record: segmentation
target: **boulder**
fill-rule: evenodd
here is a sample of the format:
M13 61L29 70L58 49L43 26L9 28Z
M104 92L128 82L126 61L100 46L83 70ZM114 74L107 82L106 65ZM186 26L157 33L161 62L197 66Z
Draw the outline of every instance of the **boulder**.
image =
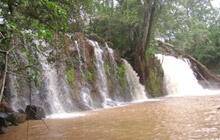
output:
M0 134L4 134L6 131L6 129L8 126L7 122L5 118L7 115L5 113L1 113L0 111Z
M18 123L16 123L16 114L14 113L10 113L6 115L8 116L5 118L9 125L11 126L12 125L16 125L17 127Z
M27 119L35 120L39 120L46 117L46 115L44 109L40 107L33 105L28 105L26 108L25 112L27 116Z
M19 114L20 113L25 114L25 111L21 109L18 109Z
M8 116L6 118L7 121L11 123L11 125L18 125L18 123L24 123L26 121L27 115L23 113L15 112L8 114Z
M27 117L27 115L22 113L17 113L16 117L16 121L15 119L16 123L24 123L26 121Z

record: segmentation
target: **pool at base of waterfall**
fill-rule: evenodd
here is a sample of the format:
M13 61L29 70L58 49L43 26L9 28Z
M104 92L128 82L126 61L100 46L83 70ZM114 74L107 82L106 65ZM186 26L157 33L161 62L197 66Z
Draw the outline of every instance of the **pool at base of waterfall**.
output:
M151 140L155 139L164 140L169 140L202 139L219 139L220 133L220 108L220 94L216 95L198 96L167 97L164 97L154 101L130 104L126 106L90 111L88 111L77 113L70 118L56 119L48 119L44 120L49 129L44 124L42 121L30 121L28 135L27 134L27 123L24 123L18 126L13 126L9 128L6 134L0 136L0 140L7 140L11 139L16 140L26 139L27 135L29 139L33 140L46 139L63 139L86 140Z

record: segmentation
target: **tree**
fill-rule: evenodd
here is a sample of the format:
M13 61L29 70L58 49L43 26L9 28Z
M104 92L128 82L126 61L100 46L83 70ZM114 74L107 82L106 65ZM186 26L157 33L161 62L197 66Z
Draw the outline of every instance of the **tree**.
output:
M91 21L90 24L91 28L91 32L94 32L105 39L111 41L118 48L114 48L119 52L120 52L121 56L129 60L130 61L141 78L141 82L144 83L147 81L145 80L146 74L146 59L145 52L150 43L154 37L154 29L156 25L157 18L158 18L162 8L166 3L166 1L160 0L143 0L145 1L137 0L129 0L125 1L119 0L117 4L106 4L107 1L100 2L97 8L97 18Z
M4 62L0 62L1 64L1 73L3 73L2 79L0 84L1 90L0 97L0 101L1 101L4 90L6 78L8 73L19 75L20 74L30 79L35 81L36 86L40 83L37 77L39 74L39 70L36 66L37 60L36 52L40 52L36 46L27 44L27 40L32 41L35 39L42 39L50 41L53 38L52 33L64 32L66 29L65 23L64 25L63 22L66 18L66 11L54 2L47 0L34 1L26 0L28 1L14 0L4 0L0 2L0 19L4 21L0 23L1 28L0 29L1 36L0 41L0 57L4 57ZM28 63L23 65L19 62L17 57L20 56L19 53L23 53L26 54L26 58L28 61Z
M205 64L218 60L219 56L216 52L219 48L218 39L213 39L218 37L219 27L219 12L214 9L211 5L210 0L199 1L199 0L192 1L188 0L180 1L173 1L169 4L169 8L165 9L161 14L163 14L159 20L161 24L157 29L157 38L162 39L169 43L173 44L187 53L193 56Z

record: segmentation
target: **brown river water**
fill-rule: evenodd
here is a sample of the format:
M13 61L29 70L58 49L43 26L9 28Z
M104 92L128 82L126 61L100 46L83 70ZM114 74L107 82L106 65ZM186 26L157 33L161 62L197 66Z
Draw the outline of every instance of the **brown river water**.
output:
M187 139L194 140L220 140L220 110L216 110L220 105L220 95L213 95L211 96L183 97L165 97L158 100L132 104L125 106L114 108L91 111L81 112L82 116L66 119L48 119L44 121L50 129L46 127L42 121L30 121L29 124L28 136L27 133L27 122L16 126L9 127L7 133L3 135L0 135L0 140L26 140L24 139L33 140L75 140L189 140Z

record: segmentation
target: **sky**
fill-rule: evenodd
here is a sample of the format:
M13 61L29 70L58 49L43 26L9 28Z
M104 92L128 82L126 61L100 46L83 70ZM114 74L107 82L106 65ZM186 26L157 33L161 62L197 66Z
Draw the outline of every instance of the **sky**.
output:
M220 0L212 0L211 2L213 6L213 7L218 8L220 8Z

